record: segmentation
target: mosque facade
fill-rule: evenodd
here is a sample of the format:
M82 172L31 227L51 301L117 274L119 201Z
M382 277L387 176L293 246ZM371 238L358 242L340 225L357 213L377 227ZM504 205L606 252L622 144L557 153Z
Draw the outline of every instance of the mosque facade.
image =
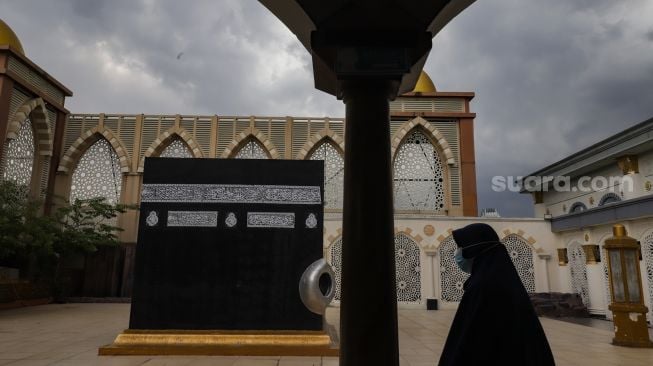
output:
M27 57L18 38L5 23L0 23L0 171L2 177L28 186L32 196L43 198L46 214L59 196L71 200L102 196L115 203L139 204L145 157L321 160L325 161L324 256L336 272L336 306L339 302L343 180L345 119L340 118L285 116L267 116L82 114L72 113L65 108L65 99L73 93ZM395 252L398 302L404 307L426 307L426 299L437 299L442 308L455 307L462 296L466 274L459 270L452 257L456 246L450 232L473 222L486 222L496 230L507 248L524 285L529 292L578 292L592 313L609 316L607 282L600 246L615 219L597 222L597 227L567 226L560 230L559 221L606 206L616 207L634 199L651 203L650 185L653 148L640 158L639 184L644 186L636 196L600 197L601 192L593 192L595 205L587 205L588 196L570 197L539 193L534 195L536 216L529 218L504 218L493 215L478 217L477 207L474 138L475 113L469 108L475 93L437 91L428 75L422 73L415 89L391 102L391 122L395 215ZM105 249L74 262L70 269L76 279L76 294L86 296L130 296L139 212L131 211L117 217L117 225L123 228L120 248ZM653 210L631 218L625 222L632 236L641 237L643 258L641 262L649 309L653 295ZM582 200L587 210L580 214L564 203ZM617 169L607 163L617 155L605 159L602 169ZM649 130L644 136L650 143L653 136Z

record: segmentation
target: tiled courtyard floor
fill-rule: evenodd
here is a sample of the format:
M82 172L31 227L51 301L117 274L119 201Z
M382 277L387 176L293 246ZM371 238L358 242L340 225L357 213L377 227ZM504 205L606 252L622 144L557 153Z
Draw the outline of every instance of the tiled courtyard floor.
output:
M338 364L337 358L257 357L153 357L97 356L98 347L112 342L116 335L128 326L129 304L64 304L42 306L4 311L0 311L0 365L77 365L165 365L270 366L329 366ZM653 349L633 349L611 346L612 333L608 330L547 319L542 320L558 365L580 366L617 365L629 366L644 365L653 365ZM400 350L402 366L432 366L436 364L453 316L453 311L400 310ZM338 308L330 309L327 319L333 324L338 323Z

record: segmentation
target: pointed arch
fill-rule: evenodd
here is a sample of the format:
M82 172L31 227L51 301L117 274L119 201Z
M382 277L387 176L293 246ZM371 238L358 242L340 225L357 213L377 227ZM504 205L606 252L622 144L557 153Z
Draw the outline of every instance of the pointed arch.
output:
M422 282L421 275L421 258L422 248L410 233L411 231L400 231L395 233L394 238L395 260L396 290L397 302L410 303L420 302L422 298L421 293L421 286Z
M109 129L97 127L88 130L77 139L73 143L62 157L61 162L57 170L69 174L73 171L81 156L89 147L102 138L106 139L114 150L118 157L122 174L130 172L130 160L127 151L121 141Z
M404 123L395 133L392 140L391 150L393 158L393 161L397 150L405 139L410 133L416 129L419 129L429 137L433 145L439 150L439 152L448 166L455 166L456 164L455 158L449 144L441 133L430 123L421 117L419 116Z
M342 236L341 234L337 237L331 238L330 243L326 249L326 259L329 264L334 272L334 283L335 281L334 292L335 292L334 299L336 301L340 301L341 297L342 271Z
M443 301L452 302L459 302L462 298L464 292L463 285L470 275L462 271L455 261L454 256L457 245L450 232L449 235L441 239L438 248L438 254L440 263L440 297Z
M159 156L164 149L176 138L181 139L186 145L195 158L204 158L203 154L199 146L191 134L183 128L176 126L174 126L159 135L149 146L139 161L137 172L143 172L145 157Z
M510 233L502 238L501 241L505 247L525 289L530 293L536 292L535 278L534 255L532 244L527 241L522 235L515 233Z
M299 151L296 156L296 160L303 160L310 156L317 147L323 143L327 142L332 144L340 153L344 158L344 151L345 147L344 143L344 139L336 133L330 129L325 128L319 131L312 136L303 146Z
M223 158L232 158L237 154L240 149L250 141L253 140L261 145L271 159L279 159L279 151L268 137L264 133L253 127L249 127L235 137L235 139L227 146L221 156Z
M607 255L607 250L604 248L605 240L613 235L612 231L607 231L602 234L593 235L593 237L600 237L600 239L595 243L599 245L599 257L601 265L603 284L603 297L605 304L605 315L608 320L613 320L613 315L609 307L612 301L610 285L608 264Z
M121 171L118 155L107 139L101 137L88 147L80 157L71 175L70 198L71 202L78 199L87 199L99 197L104 197L111 204L119 203L123 192L123 175Z
M421 241L421 237L412 235L412 231L408 228L403 231L395 230L394 239L395 254L396 280L397 302L408 303L420 302L422 298L421 293L421 254L422 250L417 240ZM342 260L342 234L337 237L330 237L331 241L326 250L326 257L327 261L331 266L335 274L335 295L334 300L341 300L341 290Z
M450 227L443 233L437 237L435 242L433 246L435 249L439 249L441 245L443 245L451 236L452 238L452 233L454 229Z
M10 119L6 135L7 139L15 139L25 120L29 118L33 125L36 151L38 155L51 156L53 151L53 134L51 129L47 111L44 101L40 98L35 98L26 102L21 106L18 109Z
M343 206L344 182L344 159L341 148L329 137L323 137L319 142L312 147L305 159L310 160L320 160L324 161L324 188L325 208L340 210Z
M544 248L539 244L535 238L529 235L521 229L515 231L509 228L502 231L499 235L501 241L512 235L518 237L526 243L530 245L535 252L535 253L540 254L544 253Z
M414 234L412 228L408 227L403 228L399 227L394 227L394 232L395 236L399 234L403 234L409 237L422 248L423 244L424 238L418 234L412 235Z
M28 188L28 192L31 191L35 167L38 163L38 157L36 149L35 137L33 125L30 119L26 118L23 122L15 138L6 140L4 146L3 155L0 160L0 174L1 179L12 181Z
M570 241L567 245L571 283L572 291L580 296L584 304L588 307L590 306L589 286L587 274L586 257L582 246L581 241L575 239Z
M443 163L442 153L422 126L418 126L410 130L401 142L394 155L392 164L393 174L394 205L395 210L414 211L445 212L450 209L451 201L451 185L448 166Z

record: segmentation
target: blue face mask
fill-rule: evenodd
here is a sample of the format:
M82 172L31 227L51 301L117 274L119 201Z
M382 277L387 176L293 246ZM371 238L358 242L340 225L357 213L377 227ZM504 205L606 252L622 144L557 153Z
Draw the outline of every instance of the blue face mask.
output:
M458 247L455 252L454 257L457 264L462 271L466 273L471 274L473 263L473 258L467 258L463 257L463 249L466 249L480 245L488 243L496 243L495 245L490 247L483 251L484 252L492 248L497 245L501 243L494 241L485 241L487 242L482 242L467 246L466 248Z
M461 247L458 247L455 252L454 258L459 268L464 272L470 274L472 269L473 259L468 259L463 257L463 252Z

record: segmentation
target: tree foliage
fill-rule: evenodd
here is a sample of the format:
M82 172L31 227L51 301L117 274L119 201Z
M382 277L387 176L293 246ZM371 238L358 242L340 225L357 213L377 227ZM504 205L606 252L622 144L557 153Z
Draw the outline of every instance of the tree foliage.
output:
M28 196L26 188L9 181L0 181L0 259L12 259L17 263L40 261L51 259L55 260L69 254L94 252L101 246L119 245L118 233L123 230L115 225L117 215L135 207L120 204L114 205L109 203L103 198L95 198L75 201L71 203L62 201L50 215L43 215L43 202Z

